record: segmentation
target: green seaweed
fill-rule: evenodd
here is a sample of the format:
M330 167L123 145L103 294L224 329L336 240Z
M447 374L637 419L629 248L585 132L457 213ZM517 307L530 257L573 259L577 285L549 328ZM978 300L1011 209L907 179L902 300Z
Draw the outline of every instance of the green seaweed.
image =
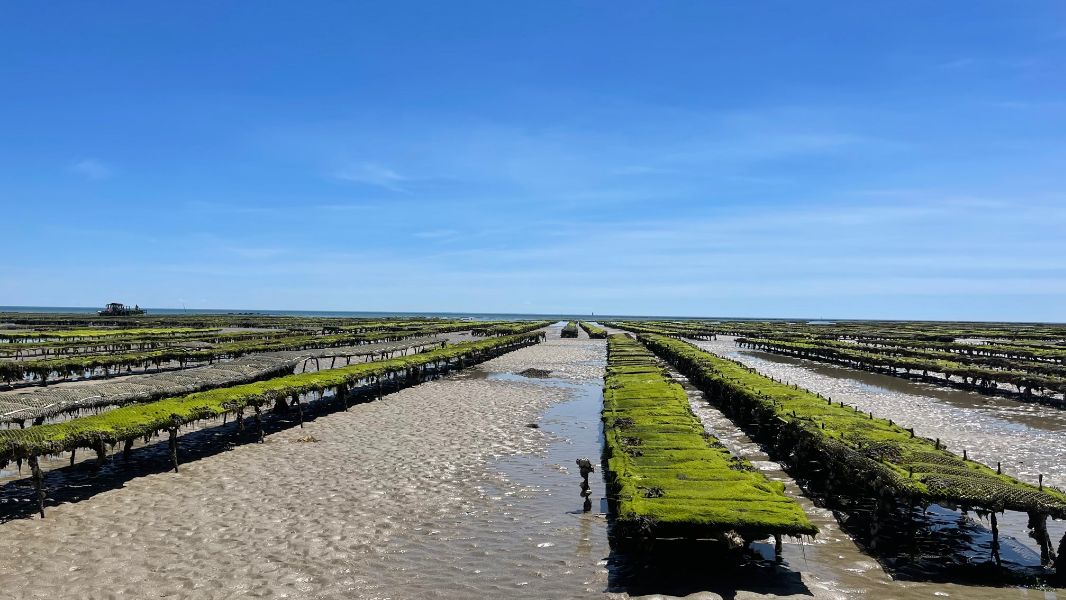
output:
M0 429L0 466L12 460L82 448L95 448L101 443L111 444L147 436L198 420L217 417L250 406L261 406L289 396L346 388L365 382L377 382L387 378L405 376L430 365L449 362L476 361L489 354L536 342L544 337L540 332L496 337L448 346L417 354L320 371L286 376L259 382L212 390L141 404L125 406L96 415L22 429Z
M745 461L731 455L716 439L706 433L698 418L692 414L684 388L667 378L655 357L633 339L621 334L608 337L608 364L604 386L603 418L608 481L617 501L618 531L656 537L715 537L732 530L752 538L776 534L813 534L818 533L796 502L785 495L783 484L769 481Z
M176 347L140 352L67 356L23 361L0 361L0 378L8 382L21 380L29 374L36 375L44 381L53 373L66 376L96 369L129 368L136 366L159 365L170 362L180 363L210 361L222 358L232 358L257 353L266 352L338 347L382 341L392 341L437 333L431 329L422 329L331 335L293 335L281 338L261 340L244 340L219 344L210 348L186 348Z
M939 442L912 435L911 431L884 419L876 418L799 388L776 382L738 363L711 354L681 340L654 334L642 334L639 339L655 352L673 364L714 401L723 405L733 413L741 412L749 422L780 425L778 437L786 436L796 444L812 449L830 468L843 475L854 491L870 488L886 488L919 502L951 504L989 510L1017 510L1066 518L1066 493L1046 486L1042 489L1001 474L980 463L959 457L942 447Z
M591 339L605 339L607 336L607 330L603 328L585 321L581 321L579 325L588 335Z

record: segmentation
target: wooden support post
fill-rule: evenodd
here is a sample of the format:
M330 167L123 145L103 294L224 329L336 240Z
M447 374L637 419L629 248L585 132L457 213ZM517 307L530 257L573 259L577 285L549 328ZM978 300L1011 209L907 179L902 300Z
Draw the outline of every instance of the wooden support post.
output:
M991 548L992 552L992 558L997 566L1001 566L998 524L996 514L993 510L990 521L991 522L992 542Z
M259 443L264 443L264 434L261 413L261 409L259 405L255 404L254 406L255 414L254 418L257 430L258 439Z
M1056 559L1055 558L1051 546L1051 542L1046 523L1047 515L1043 514L1030 512L1028 515L1029 519L1030 536L1037 541L1040 548L1041 558L1041 565L1046 566Z
M284 414L288 412L290 408L287 398L284 396L279 396L275 398L275 400L273 411L276 414Z
M96 441L95 448L94 448L97 456L96 467L97 470L100 470L107 461L106 449L103 440Z
M38 456L32 455L28 459L32 474L39 512L42 519L45 517L44 508L44 503L45 495L43 487L43 475L39 465Z
M177 449L177 428L173 427L169 429L169 451L175 473L179 471L179 467Z
M1055 561L1056 567L1056 576L1059 584L1066 584L1066 557L1066 533L1064 533L1059 543L1057 556L1059 557L1059 560Z

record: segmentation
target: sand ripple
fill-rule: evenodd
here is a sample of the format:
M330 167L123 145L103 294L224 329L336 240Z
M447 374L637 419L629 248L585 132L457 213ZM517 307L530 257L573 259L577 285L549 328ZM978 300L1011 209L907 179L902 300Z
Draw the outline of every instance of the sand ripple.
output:
M487 378L485 374L532 367L561 371L562 376L575 376L565 363L596 358L588 343L555 341L525 349L486 363L477 371L431 382L309 422L305 429L294 428L269 436L265 445L249 444L184 465L180 474L162 473L131 480L125 487L51 509L46 520L24 518L1 526L0 585L5 598L94 598L377 597L385 587L401 593L409 570L421 570L420 597L433 588L450 597L479 595L477 577L458 577L446 570L434 574L434 566L404 561L418 537L439 545L441 532L501 501L493 499L503 485L493 464L496 459L543 452L548 434L525 426L550 406L567 398L571 391L562 387ZM511 532L504 531L492 544L513 545ZM531 544L529 552L552 550ZM295 441L310 434L317 442ZM446 543L480 544L476 539ZM582 356L566 355L568 346ZM488 543L483 552L499 551Z

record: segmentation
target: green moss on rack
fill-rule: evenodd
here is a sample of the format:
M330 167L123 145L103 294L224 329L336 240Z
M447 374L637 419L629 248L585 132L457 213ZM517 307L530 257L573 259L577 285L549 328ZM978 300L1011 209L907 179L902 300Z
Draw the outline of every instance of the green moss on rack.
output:
M549 321L521 321L517 322L493 322L487 325L483 323L479 323L473 328L471 332L474 337L501 335L511 335L535 331L546 327L552 323Z
M216 328L140 328L108 329L80 328L80 329L9 332L0 333L0 338L14 342L22 340L75 339L103 339L111 337L125 337L134 336L163 338L176 336L215 332L220 331Z
M1066 394L1066 379L1062 376L1066 368L1053 365L1044 365L1021 361L1002 361L1000 365L980 364L991 360L977 356L967 362L966 357L942 351L903 349L861 346L854 343L829 340L800 340L739 337L737 343L776 353L791 355L879 372L887 371L897 376L901 368L904 374L921 373L925 375L936 373L951 383L950 377L956 377L976 391L991 393L1000 391L998 384L1012 384L1020 392L1046 392L1054 394Z
M478 360L485 355L540 341L543 336L537 332L456 344L418 354L321 371L286 376L260 382L213 390L141 404L122 407L97 415L23 429L0 430L0 466L11 460L81 448L96 448L100 442L110 444L152 435L160 431L203 419L218 417L248 406L259 406L294 395L353 387L360 382L375 382L391 376L401 376L430 365L454 361Z
M817 532L797 503L784 494L784 485L768 480L747 462L731 455L716 439L705 432L698 418L692 414L684 388L668 379L655 357L633 339L620 334L608 337L608 366L605 378L603 413L608 482L617 500L618 532L636 532L654 537L714 537L731 530L751 538L777 534L813 534Z
M937 502L989 510L1017 510L1066 518L1066 494L1046 486L1041 490L1037 487L997 473L985 465L956 456L932 440L914 436L910 431L887 420L876 418L804 390L776 382L740 364L703 351L684 341L660 335L642 334L639 339L655 352L673 364L712 399L732 414L743 413L747 421L770 425L765 430L777 431L778 440L787 436L794 444L808 447L830 463L826 466L845 476L853 490L887 487L898 495L929 503Z
M392 341L437 333L432 329L388 331L353 334L325 335L293 335L276 339L256 340L245 340L220 344L210 348L196 349L175 347L141 352L66 356L53 358L18 361L0 361L0 378L7 382L18 381L31 374L43 380L55 373L62 377L83 373L89 370L154 365L176 362L180 363L209 361L221 358L233 358L263 352L339 347L381 341Z
M607 336L607 330L603 328L585 321L581 321L579 324L582 329L593 339L605 339Z

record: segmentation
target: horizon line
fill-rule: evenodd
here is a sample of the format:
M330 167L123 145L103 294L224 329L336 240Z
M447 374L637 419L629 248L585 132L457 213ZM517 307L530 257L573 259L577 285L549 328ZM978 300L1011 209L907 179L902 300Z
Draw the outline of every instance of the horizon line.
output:
M603 314L568 312L552 313L473 311L420 311L364 310L295 309L186 308L160 307L140 307L146 311L164 311L168 314L176 313L215 314L256 314L284 316L294 313L370 314L381 315L431 316L451 315L474 316L576 317L586 317L584 321L598 318L657 320L662 319L691 320L752 321L800 321L809 323L818 322L883 322L906 323L970 323L1036 325L1066 325L1066 322L1056 321L965 320L908 319L892 318L844 318L822 317L741 317L674 315ZM83 306L53 306L14 305L0 307L0 313L43 314L92 314L99 310L95 307ZM72 313L63 313L60 309L69 309L77 311ZM318 315L327 318L334 318L327 315Z

